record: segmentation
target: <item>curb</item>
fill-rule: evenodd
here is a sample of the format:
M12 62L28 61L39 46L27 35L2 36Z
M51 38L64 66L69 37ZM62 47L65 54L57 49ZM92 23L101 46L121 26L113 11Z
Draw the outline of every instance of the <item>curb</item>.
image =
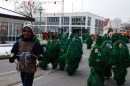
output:
M0 56L0 60L9 59L10 56L8 55L6 56Z

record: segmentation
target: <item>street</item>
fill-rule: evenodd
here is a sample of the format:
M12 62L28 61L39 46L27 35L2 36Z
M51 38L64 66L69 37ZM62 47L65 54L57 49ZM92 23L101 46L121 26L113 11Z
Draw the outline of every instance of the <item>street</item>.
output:
M88 59L91 49L87 49L86 44L83 44L83 50L84 52L83 57L81 61L78 69L74 75L70 76L64 71L59 70L58 66L56 69L52 69L50 63L48 68L47 70L43 70L39 68L37 68L37 72L36 72L34 81L33 86L86 86L87 79L89 75L90 71L90 69L88 65ZM16 66L15 63L12 63L12 64L8 62L8 59L4 60L0 60L0 86L22 86L19 71L18 73L15 69ZM105 79L105 83L104 83L105 85L103 86L117 86L115 80L114 81L112 76L110 79ZM128 73L126 77L126 81L123 86L130 86L130 77L129 79L130 75L130 68L128 68Z

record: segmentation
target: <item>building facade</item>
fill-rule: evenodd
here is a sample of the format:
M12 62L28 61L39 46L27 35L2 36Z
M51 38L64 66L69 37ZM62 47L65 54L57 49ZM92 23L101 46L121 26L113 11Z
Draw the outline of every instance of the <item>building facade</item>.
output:
M103 35L108 33L109 29L111 28L110 23L110 19L105 19L104 24Z
M0 7L0 41L13 42L14 42L19 39L22 31L23 26L26 21L35 21L35 19L33 18L28 17L15 12L4 8Z
M92 34L103 34L103 30L105 18L91 13L85 12L81 12L83 13L64 13L64 15L59 13L42 13L41 16L41 23L40 20L40 15L39 13L33 14L33 18L34 17L36 21L34 23L35 30L41 29L40 30L40 31L45 32L51 31L52 32L60 32L62 31L70 34L73 33L78 33L80 34L82 32L86 32Z

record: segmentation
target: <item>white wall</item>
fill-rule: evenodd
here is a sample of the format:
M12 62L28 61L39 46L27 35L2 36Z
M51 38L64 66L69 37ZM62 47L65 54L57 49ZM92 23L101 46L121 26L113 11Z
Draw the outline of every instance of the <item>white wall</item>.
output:
M71 17L74 16L85 16L86 18L85 25L82 25L82 27L86 27L84 28L90 27L90 34L95 34L95 19L96 19L100 20L105 21L105 18L91 13L85 12L81 12L77 13L64 13L65 18L66 17L69 17L70 22L69 20L69 25L61 25L61 18L60 20L60 24L58 25L46 25L46 24L42 26L60 26L58 27L63 26L68 26L69 28L69 33L71 33L70 30L71 32L71 27L81 27L81 25L71 25ZM61 13L42 13L41 17L61 17L62 16ZM91 26L89 26L87 25L88 19L88 17L91 17ZM35 14L33 14L34 19L36 17L40 17L39 13Z

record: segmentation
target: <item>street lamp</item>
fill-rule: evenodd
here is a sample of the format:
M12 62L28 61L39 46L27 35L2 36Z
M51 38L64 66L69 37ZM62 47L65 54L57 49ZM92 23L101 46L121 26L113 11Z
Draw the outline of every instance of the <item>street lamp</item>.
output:
M40 31L42 29L41 24L41 18L42 20L41 16L42 12L44 9L40 6L38 9L38 10L40 14Z

